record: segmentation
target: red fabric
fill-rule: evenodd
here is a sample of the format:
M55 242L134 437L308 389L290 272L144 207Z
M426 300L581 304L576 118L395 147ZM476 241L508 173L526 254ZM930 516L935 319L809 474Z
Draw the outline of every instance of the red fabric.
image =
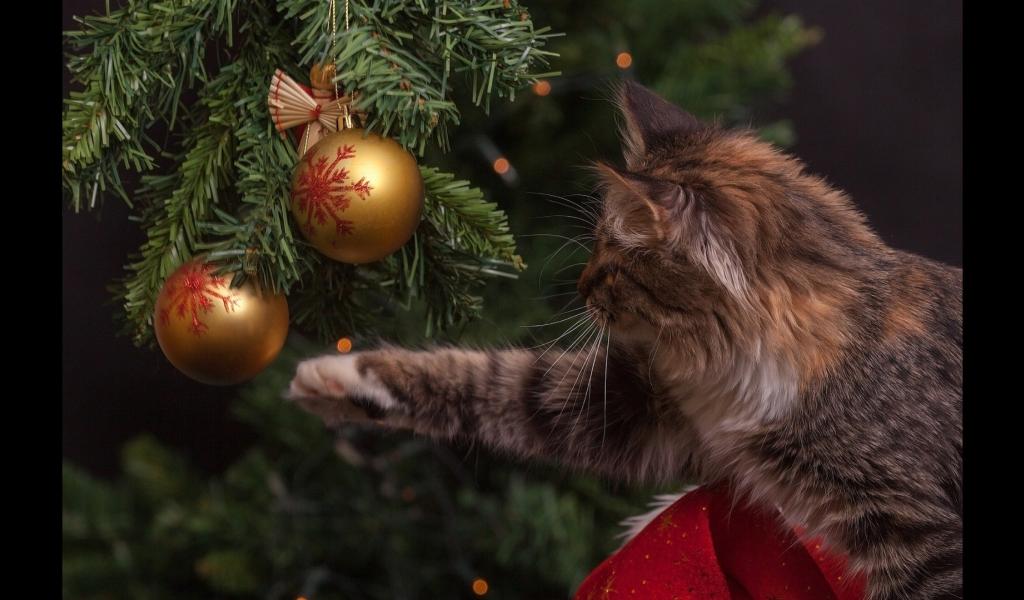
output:
M792 531L784 530L775 513L733 503L726 487L702 487L687 494L664 511L620 550L608 558L587 577L576 593L575 600L614 600L618 599L679 600L863 600L864 579L846 574L844 557L826 554L816 542L802 543Z

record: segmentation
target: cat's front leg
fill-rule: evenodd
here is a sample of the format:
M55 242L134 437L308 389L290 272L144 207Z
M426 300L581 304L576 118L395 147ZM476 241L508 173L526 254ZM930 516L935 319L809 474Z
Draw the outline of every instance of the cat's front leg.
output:
M627 480L663 480L687 477L693 466L689 429L684 422L670 427L664 415L655 415L653 396L635 370L636 362L600 352L542 352L519 349L481 351L457 349L414 351L391 348L355 354L315 358L301 363L289 391L290 397L331 426L347 420L372 420L387 426L407 428L436 439L472 441L524 458L538 458Z
M348 421L371 421L385 426L411 429L418 433L440 439L473 439L525 453L530 444L522 439L529 417L527 403L534 390L524 389L525 380L535 367L546 367L537 364L533 353L521 350L485 351L442 349L431 351L411 351L395 347L372 351L317 357L300 363L288 393L288 397L332 426ZM550 368L550 376L562 373Z

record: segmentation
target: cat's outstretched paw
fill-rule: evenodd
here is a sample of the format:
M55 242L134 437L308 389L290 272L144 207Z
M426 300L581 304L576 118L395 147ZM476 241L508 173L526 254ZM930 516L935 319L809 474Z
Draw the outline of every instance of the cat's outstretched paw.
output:
M322 418L327 426L335 426L344 422L380 420L397 404L393 396L372 371L365 369L361 372L358 366L359 353L339 356L324 356L301 362L285 396L310 412Z

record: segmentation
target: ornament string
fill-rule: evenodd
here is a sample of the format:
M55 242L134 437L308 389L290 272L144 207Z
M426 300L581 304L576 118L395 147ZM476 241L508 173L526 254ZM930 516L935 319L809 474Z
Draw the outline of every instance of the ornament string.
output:
M338 105L341 110L341 115L338 120L338 131L346 128L350 129L354 127L350 108L349 104L355 100L355 94L354 92L343 100L336 78L335 83L335 95L337 99ZM336 0L328 0L329 4L328 11L328 19L330 27L331 45L331 55L335 54L337 39L337 11ZM350 13L349 0L344 0L344 29L347 33L350 27Z

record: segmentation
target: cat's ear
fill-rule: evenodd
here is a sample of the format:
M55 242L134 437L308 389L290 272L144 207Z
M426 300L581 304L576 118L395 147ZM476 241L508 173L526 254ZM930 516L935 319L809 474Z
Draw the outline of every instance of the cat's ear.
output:
M625 244L653 248L669 247L686 255L693 263L703 267L720 286L739 299L745 296L747 283L737 249L727 228L711 215L700 194L679 184L621 170L601 163L596 166L605 189L604 208L617 237Z
M645 243L659 242L666 243L673 226L671 222L677 219L692 199L680 185L628 172L603 163L597 163L596 169L605 190L604 200L606 212L614 217L624 231Z
M630 170L639 167L648 150L661 140L669 136L690 133L701 129L705 126L693 115L665 100L647 88L630 80L626 80L619 88L617 94L617 101L623 120L621 131L624 158Z

